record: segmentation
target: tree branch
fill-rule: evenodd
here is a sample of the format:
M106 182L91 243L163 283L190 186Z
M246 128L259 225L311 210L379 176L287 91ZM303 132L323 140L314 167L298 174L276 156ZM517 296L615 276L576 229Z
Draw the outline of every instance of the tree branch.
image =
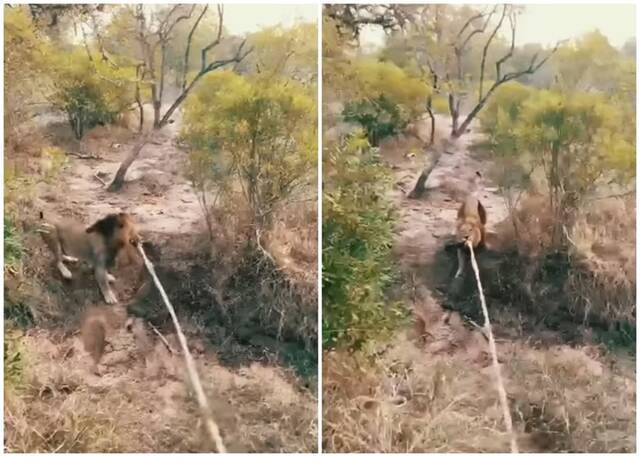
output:
M216 46L220 43L222 34L223 27L223 23L224 9L221 4L217 5L218 17L219 18L218 23L218 30L216 39L208 45L201 50L201 71L205 71L207 66L206 62L206 58L207 52Z
M533 74L545 64L552 55L556 52L560 45L567 40L564 40L557 43L551 51L546 55L544 59L536 63L538 53L534 54L529 65L526 69L505 74L504 76L497 81L494 85L498 85L505 82L515 79L526 74Z
M209 5L205 5L201 13L198 17L190 31L189 36L188 34L187 44L185 52L183 71L182 90L186 89L186 82L189 64L190 51L192 42L193 36L200 22L208 10Z
M488 50L496 35L498 31L502 26L509 5L504 4L502 14L496 26L488 38L483 48L483 50L480 67L480 74L479 89L478 100L481 101L483 94L483 88L485 72L485 67ZM512 24L512 30L515 31L515 29ZM509 16L511 21L511 14L510 16ZM512 41L512 47L513 45L513 39Z
M512 57L514 52L515 46L516 20L514 11L509 16L509 20L511 31L511 39L509 51L502 57L496 62L496 80L501 80L501 68L502 64ZM536 57L534 54L534 58Z

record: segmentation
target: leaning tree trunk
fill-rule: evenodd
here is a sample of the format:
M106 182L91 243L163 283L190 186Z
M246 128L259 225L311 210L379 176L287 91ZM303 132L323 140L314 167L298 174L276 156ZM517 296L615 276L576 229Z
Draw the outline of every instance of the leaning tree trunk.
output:
M110 192L115 192L120 190L124 183L124 179L129 168L139 155L142 149L148 142L152 133L150 132L141 136L136 144L135 144L130 153L120 165L113 180L107 189Z
M428 145L430 147L432 147L434 143L435 139L435 117L430 105L432 105L430 103L428 109L427 107L427 112L430 118L430 135Z
M425 184L430 174L436 166L438 162L441 155L441 151L436 151L433 147L431 151L427 156L427 162L416 183L413 190L409 193L408 198L421 198L424 193L425 189Z
M453 129L451 136L454 138L458 138L464 134L467 130L472 121L475 119L478 114L485 106L488 99L495 90L500 84L494 84L491 88L476 105L469 113L460 125Z
M456 101L454 96L451 92L448 97L449 108L452 122L452 126L451 135L453 136L458 129L459 107L459 101Z

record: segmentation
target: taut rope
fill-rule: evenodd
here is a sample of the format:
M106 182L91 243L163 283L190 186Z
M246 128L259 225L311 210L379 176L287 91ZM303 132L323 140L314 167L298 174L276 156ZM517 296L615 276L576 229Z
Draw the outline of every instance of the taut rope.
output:
M501 370L498 362L497 351L488 312L483 290L480 278L478 266L476 261L472 243L468 240L467 245L470 251L471 262L475 275L485 322L484 325L488 335L490 350L497 383L497 388L507 431L510 436L511 453L519 453L515 436L513 429L512 420L508 405L507 397L501 374Z
M223 443L218 426L214 420L211 412L199 377L197 372L194 360L188 348L187 342L176 315L175 311L168 298L164 289L157 276L153 265L148 259L145 254L142 244L138 244L138 250L144 261L145 266L152 277L157 288L172 318L184 356L188 374L196 395L200 410L208 432L212 441L215 445L218 452L222 453L226 453L226 449Z

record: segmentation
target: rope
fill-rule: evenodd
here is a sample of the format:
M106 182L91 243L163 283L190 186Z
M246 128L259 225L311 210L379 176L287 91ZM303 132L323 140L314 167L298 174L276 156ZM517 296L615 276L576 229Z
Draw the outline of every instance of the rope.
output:
M193 358L188 348L186 339L183 333L174 309L169 300L164 289L157 276L153 265L148 259L145 254L142 244L138 244L138 250L142 257L146 268L152 277L157 288L172 318L184 356L188 374L196 394L196 397L208 432L212 441L215 445L218 452L222 453L226 453L226 449L223 443L218 426L212 416Z
M513 429L512 420L508 405L506 392L504 386L501 374L500 366L498 360L496 347L483 290L480 278L478 267L471 242L467 242L471 256L471 263L474 271L485 321L484 327L488 335L490 351L492 356L492 360L497 382L497 388L507 431L510 436L511 453L519 453L515 436Z

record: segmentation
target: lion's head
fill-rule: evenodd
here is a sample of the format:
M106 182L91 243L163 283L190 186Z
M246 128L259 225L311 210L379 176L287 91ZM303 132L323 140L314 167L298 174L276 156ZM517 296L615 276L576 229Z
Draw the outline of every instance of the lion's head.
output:
M120 213L116 214L111 214L98 221L85 230L88 234L94 232L101 235L107 240L108 244L117 248L124 247L127 243L137 247L140 241L140 236L131 216L126 213Z
M473 221L466 221L459 225L457 233L457 242L465 244L469 241L471 241L473 247L476 249L482 240L482 233L481 229L478 224Z

